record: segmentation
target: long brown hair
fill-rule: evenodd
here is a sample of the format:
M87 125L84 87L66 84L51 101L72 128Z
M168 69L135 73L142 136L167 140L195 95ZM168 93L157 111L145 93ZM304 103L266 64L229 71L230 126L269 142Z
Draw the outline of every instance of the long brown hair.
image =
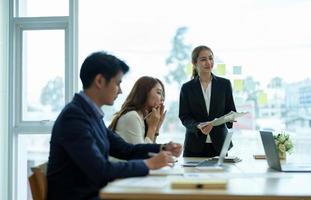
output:
M115 131L119 118L123 115L130 111L134 110L139 111L139 110L143 110L147 100L149 92L153 89L158 82L161 86L163 90L162 93L164 99L165 97L165 92L163 83L159 80L159 79L148 76L143 76L136 81L133 87L122 106L121 107L120 111L116 112L113 119L110 125L109 124L109 128Z
M210 51L212 54L213 56L214 54L212 50L210 50L212 49L206 46L202 45L200 46L198 46L193 49L192 54L192 64L193 66L191 79L192 79L198 76L198 72L197 72L195 64L197 63L197 60L201 51L206 50Z

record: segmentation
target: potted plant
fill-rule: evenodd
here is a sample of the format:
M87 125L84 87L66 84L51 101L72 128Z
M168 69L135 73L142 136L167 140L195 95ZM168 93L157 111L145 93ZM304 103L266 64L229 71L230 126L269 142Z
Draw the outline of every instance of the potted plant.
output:
M293 148L293 144L289 134L285 133L286 132L282 132L275 135L274 136L274 140L276 144L277 149L279 154L280 159L286 159L286 152L291 153L292 153Z

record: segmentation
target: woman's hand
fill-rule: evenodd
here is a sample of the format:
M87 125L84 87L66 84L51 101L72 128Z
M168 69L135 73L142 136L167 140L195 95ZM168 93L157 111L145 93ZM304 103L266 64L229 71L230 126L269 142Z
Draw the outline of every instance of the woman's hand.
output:
M160 113L160 109L158 108L153 108L151 112L146 116L146 119L145 119L148 126L148 130L147 131L146 136L154 142L155 142L156 137L157 133L157 128L161 117Z
M166 112L165 107L162 103L161 106L160 104L158 108L160 111L160 119L157 126L156 133L159 133L159 131L162 125L166 115L167 110Z
M204 135L208 135L212 129L213 127L212 123L211 122L207 122L202 125L199 124L198 127L200 130Z
M160 110L159 108L152 108L152 110L148 115L146 118L146 122L147 122L149 128L153 128L155 132L157 129L157 127L159 123L161 117Z

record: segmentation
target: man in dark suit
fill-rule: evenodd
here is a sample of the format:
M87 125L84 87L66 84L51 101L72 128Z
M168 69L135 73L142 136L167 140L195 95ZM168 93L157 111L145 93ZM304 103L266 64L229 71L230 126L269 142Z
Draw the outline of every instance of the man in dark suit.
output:
M212 121L213 119L218 118L232 111L236 111L232 93L231 82L227 79L216 76L211 73L214 62L214 56L212 51L209 47L203 46L197 46L192 53L192 63L194 67L193 74L193 78L182 86L180 94L179 117L186 130L183 157L210 157L219 156L225 138L228 131L227 128L232 128L232 122L213 127L211 123L203 127L199 127L200 122ZM232 148L232 142L229 147Z
M76 94L73 99L62 111L55 122L52 132L50 144L50 151L47 174L48 188L48 200L76 199L98 199L98 191L109 182L117 178L121 178L147 175L150 169L156 169L171 164L173 160L172 156L179 156L181 152L181 145L171 142L165 145L153 144L142 144L134 145L127 143L116 134L107 128L103 120L104 114L100 108L103 105L112 105L114 101L121 92L120 85L123 75L130 69L125 63L114 56L101 52L95 52L86 58L81 68L80 76L83 86L83 91ZM128 161L129 162L109 162L108 155ZM161 153L149 159L148 152Z

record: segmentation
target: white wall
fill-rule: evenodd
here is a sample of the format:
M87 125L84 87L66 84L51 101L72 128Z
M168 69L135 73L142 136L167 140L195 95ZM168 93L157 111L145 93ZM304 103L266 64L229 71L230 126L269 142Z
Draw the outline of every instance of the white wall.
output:
M9 0L0 0L0 112L0 155L0 199L4 200L8 199L8 150L8 95L8 46L9 14Z

